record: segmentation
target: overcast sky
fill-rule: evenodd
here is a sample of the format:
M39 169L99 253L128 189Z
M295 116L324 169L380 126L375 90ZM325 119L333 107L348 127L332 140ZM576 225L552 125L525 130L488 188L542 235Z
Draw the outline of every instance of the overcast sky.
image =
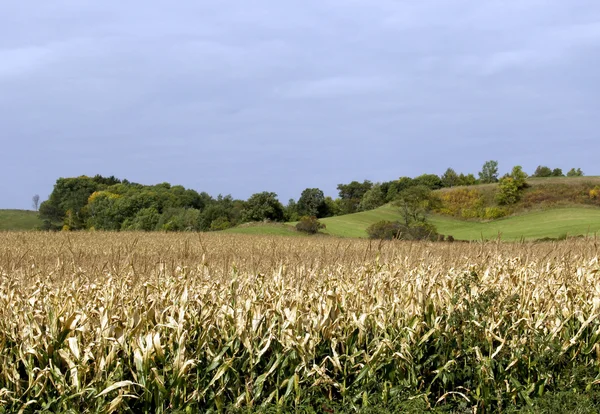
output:
M215 195L222 193L245 199L257 191L274 191L284 203L308 187L318 187L335 197L337 184L358 180L383 181L426 173L442 174L449 166L460 172L478 172L485 160L498 159L502 173L519 163L530 174L538 164L564 168L581 167L587 175L600 174L600 2L596 0L213 0L144 1L2 0L0 12L0 208L31 208L31 197L37 193L45 200L58 177L103 174L148 184L168 181Z

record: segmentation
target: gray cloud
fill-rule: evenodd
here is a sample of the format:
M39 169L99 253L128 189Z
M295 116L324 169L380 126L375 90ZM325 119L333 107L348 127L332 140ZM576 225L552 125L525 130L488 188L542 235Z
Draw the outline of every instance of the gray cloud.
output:
M83 3L75 0L24 1L6 3L0 16L0 124L2 137L0 207L27 208L32 194L48 195L56 177L102 173L146 183L171 181L215 194L221 192L244 198L260 190L276 191L283 201L298 196L305 187L319 187L334 196L336 184L356 179L386 180L426 172L441 173L448 167L475 173L486 159L497 158L505 171L520 163L530 172L541 162L566 169L576 165L588 173L598 173L593 155L598 152L597 126L600 49L600 5L594 0L453 1L339 0L276 2L267 0L203 2L184 0L176 3L131 1Z

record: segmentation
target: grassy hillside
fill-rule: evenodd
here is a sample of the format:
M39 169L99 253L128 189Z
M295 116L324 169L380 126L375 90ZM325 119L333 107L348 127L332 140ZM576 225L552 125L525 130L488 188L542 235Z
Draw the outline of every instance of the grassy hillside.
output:
M23 231L32 230L37 226L42 224L38 217L37 212L26 210L0 210L0 231Z
M465 221L443 216L432 216L430 220L442 234L451 235L460 240L493 239L497 238L500 232L502 240L517 240L523 237L527 239L536 239L546 237L558 237L565 234L572 235L580 235L589 233L600 232L600 209L580 207L573 207L533 212L488 222ZM397 209L389 204L375 210L348 215L329 218L320 220L327 225L325 233L337 236L348 237L366 237L365 229L371 224L383 220L399 220L400 216Z

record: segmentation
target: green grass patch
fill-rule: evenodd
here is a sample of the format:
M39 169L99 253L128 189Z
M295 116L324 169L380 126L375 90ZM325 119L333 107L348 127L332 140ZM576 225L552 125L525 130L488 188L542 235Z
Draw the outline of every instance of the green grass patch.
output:
M39 218L37 212L28 210L14 210L0 210L0 231L26 231L33 230L36 226L40 226L42 222Z
M600 231L600 208L572 207L532 212L488 222L466 221L439 215L430 216L430 221L435 225L441 234L450 235L459 240L496 239L500 233L502 240L537 239L546 237L557 238L566 234L570 236L592 234ZM322 232L341 237L367 237L366 229L370 224L383 220L393 221L401 219L398 209L389 204L374 210L347 215L328 218L320 220L328 227Z

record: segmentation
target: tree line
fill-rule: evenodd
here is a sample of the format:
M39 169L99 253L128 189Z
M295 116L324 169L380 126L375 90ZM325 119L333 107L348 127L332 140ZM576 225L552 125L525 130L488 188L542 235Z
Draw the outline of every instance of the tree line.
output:
M262 221L298 221L303 217L322 218L370 210L401 199L408 189L417 188L416 193L458 186L467 186L500 181L497 161L486 161L478 175L458 173L451 168L447 169L443 175L425 174L415 177L401 177L396 180L374 183L368 180L362 182L354 181L337 186L338 198L327 197L320 188L306 188L300 195L297 201L291 198L285 206L278 199L276 193L266 191L254 194L247 200L234 199L231 195L213 197L206 193L167 183L144 185L116 178L97 175L93 177L84 176L58 179L48 199L39 205L39 196L33 196L33 204L43 222L42 230L78 230L205 231L223 230L245 222ZM562 170L539 166L532 176L538 177L563 176ZM517 186L516 195L523 185L520 179L512 183L507 178L515 175L514 169L512 175L505 175L503 183L510 200L510 192ZM581 169L572 168L567 176L583 176Z

